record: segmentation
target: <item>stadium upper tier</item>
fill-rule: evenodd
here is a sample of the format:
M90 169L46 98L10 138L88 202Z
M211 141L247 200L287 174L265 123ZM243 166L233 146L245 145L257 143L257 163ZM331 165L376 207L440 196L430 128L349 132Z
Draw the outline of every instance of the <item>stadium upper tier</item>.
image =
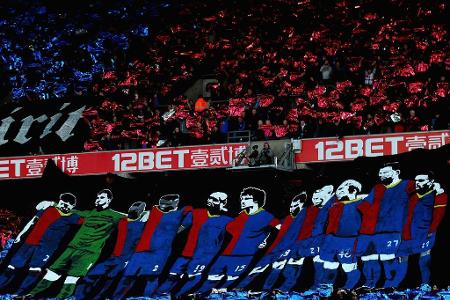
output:
M224 142L229 131L250 130L254 140L294 137L317 137L355 134L444 129L449 128L448 73L450 66L448 34L446 25L447 1L405 1L401 0L319 1L260 0L242 1L137 1L80 1L68 7L49 1L7 1L0 2L0 8L4 13L0 21L0 77L2 102L87 101L89 106L84 115L91 128L90 138L85 144L85 151L211 143ZM199 100L186 92L199 78L214 79Z

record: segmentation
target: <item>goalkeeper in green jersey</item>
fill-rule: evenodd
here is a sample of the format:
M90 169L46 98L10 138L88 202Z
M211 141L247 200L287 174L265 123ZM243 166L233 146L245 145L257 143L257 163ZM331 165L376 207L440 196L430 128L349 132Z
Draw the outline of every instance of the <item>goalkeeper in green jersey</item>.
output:
M108 208L113 198L112 192L106 188L97 193L97 197L95 201L95 209L88 211L72 211L84 218L83 223L65 250L54 262L48 269L44 277L28 295L32 297L44 291L63 275L67 275L62 288L57 297L59 299L67 298L73 294L78 279L86 275L91 267L96 263L101 253L107 239L116 227L119 220L127 215ZM47 205L52 204L47 202L41 205Z

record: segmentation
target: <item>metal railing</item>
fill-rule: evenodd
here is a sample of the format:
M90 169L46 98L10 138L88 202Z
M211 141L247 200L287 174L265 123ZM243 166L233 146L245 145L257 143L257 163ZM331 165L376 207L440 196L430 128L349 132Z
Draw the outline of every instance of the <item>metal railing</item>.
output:
M241 142L245 143L247 142L249 143L251 139L251 131L247 130L243 130L245 131L229 131L227 135L227 142L230 143L234 143Z

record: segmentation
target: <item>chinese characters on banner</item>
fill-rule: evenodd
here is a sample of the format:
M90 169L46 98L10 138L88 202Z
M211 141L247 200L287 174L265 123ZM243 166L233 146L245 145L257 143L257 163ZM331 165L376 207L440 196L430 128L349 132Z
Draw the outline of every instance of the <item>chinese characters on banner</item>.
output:
M350 160L362 156L371 157L387 155L392 155L410 151L417 149L435 149L450 143L450 130L442 131L405 133L378 135L354 136L345 137L341 139L333 138L325 138L305 139L301 140L301 148L300 152L295 154L295 163L321 162L328 161Z
M8 179L40 177L43 173L48 159L52 159L59 168L68 175L85 175L126 172L141 172L175 170L206 168L219 168L230 167L234 158L248 146L244 143L239 144L211 145L174 148L164 148L140 150L95 152L71 154L63 154L22 157L10 157L0 158L0 179Z

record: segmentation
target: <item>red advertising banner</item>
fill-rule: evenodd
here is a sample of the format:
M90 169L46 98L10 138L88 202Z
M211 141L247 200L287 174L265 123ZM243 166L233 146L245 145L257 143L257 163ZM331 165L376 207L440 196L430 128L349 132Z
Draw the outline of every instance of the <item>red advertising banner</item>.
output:
M305 139L301 140L301 151L295 154L295 162L300 163L351 160L361 156L371 157L387 155L392 155L410 151L421 148L428 149L435 149L450 143L450 130L442 130L444 131L421 132L417 132L377 135L349 136L341 139L335 138L323 138Z
M0 158L0 179L11 179L41 177L48 159L52 159L59 168L69 175L87 175L128 172L139 172L160 171L194 169L207 168L221 168L230 167L234 158L249 145L243 143L230 144L195 146L172 148L141 149L137 150L94 152L18 157L8 157Z

